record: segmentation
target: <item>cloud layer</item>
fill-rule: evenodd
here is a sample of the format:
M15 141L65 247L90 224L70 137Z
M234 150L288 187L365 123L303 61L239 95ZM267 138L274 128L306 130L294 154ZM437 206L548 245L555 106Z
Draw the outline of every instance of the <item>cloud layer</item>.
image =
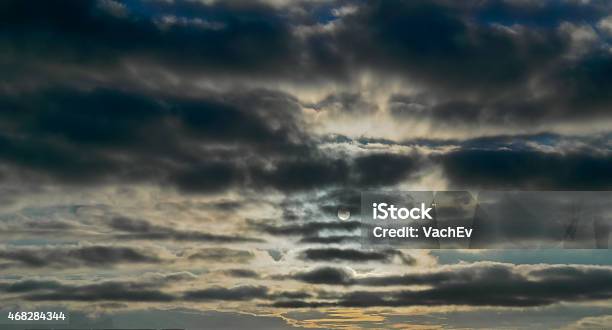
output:
M569 264L563 251L538 252L537 264L520 264L526 259L508 252L472 251L453 254L447 251L364 249L359 243L361 192L368 190L608 190L612 185L612 28L612 5L606 1L462 1L281 1L164 1L64 0L51 2L7 0L0 3L0 231L0 290L5 304L25 307L61 304L87 315L150 310L143 322L184 310L208 311L213 328L242 321L256 329L257 324L284 326L339 328L345 325L405 328L440 324L466 328L465 319L484 319L481 314L493 309L509 318L509 328L554 328L606 323L612 297L612 272L602 256ZM517 311L550 318L518 324ZM337 220L339 206L351 212L349 221Z

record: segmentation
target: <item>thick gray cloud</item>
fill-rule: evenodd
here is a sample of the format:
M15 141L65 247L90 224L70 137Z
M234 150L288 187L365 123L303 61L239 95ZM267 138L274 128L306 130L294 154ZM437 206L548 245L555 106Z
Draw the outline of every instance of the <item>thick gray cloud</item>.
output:
M38 280L25 280L14 282L0 282L0 292L12 295L19 295L23 299L31 301L76 301L91 302L114 301L168 302L176 300L199 301L249 301L254 299L272 301L284 301L290 299L305 299L313 297L310 293L299 291L277 291L273 292L268 288L264 286L243 285L228 288L217 286L203 289L180 292L174 292L167 290L169 285L182 281L193 279L193 275L185 275L185 272L161 276L152 280L128 281L109 281L87 284L68 284L55 280L42 281Z
M358 221L348 221L340 222L336 221L324 222L316 222L294 223L276 226L271 224L251 221L250 223L252 227L263 232L274 235L295 235L312 236L323 230L352 231L361 228L361 223Z
M242 278L259 278L259 274L256 272L252 270L248 269L231 269L223 271L224 274L231 277Z
M231 249L227 248L203 248L188 253L187 258L191 260L202 260L218 262L225 263L245 263L251 261L256 256L251 251Z
M244 242L261 242L264 240L248 237L242 237L234 235L223 235L207 233L190 230L179 230L169 227L151 224L145 220L126 218L128 217L114 217L109 224L112 229L125 233L113 235L120 240L128 240L132 239L147 240L165 240L188 241L213 242L221 243Z
M310 243L331 244L336 244L345 243L358 242L361 240L361 236L355 235L334 235L330 236L307 236L300 239L300 243Z
M540 306L569 301L574 302L607 299L612 298L612 289L611 284L612 272L609 267L559 265L517 266L509 264L477 263L467 266L457 266L425 273L399 275L358 277L344 269L329 267L317 268L307 272L293 274L291 278L311 284L375 286L427 286L428 288L416 290L397 289L390 291L353 291L346 293L338 293L335 301L288 301L276 303L277 307L311 307L334 306L360 307L383 306L452 305L491 306Z
M608 116L610 52L601 51L606 39L605 34L593 32L600 47L585 48L586 55L570 56L573 34L560 27L564 23L595 25L611 12L608 3L547 2L541 5L500 2L461 4L444 1L411 1L354 3L355 10L344 16L329 16L336 27L295 37L298 29L325 23L327 18L314 15L336 7L299 4L308 10L287 12L287 7L272 7L259 3L245 4L143 3L136 7L127 3L119 14L94 1L66 1L52 5L10 1L3 4L4 28L0 43L8 50L6 60L13 71L60 62L91 68L101 64L119 69L122 58L143 58L160 66L223 75L261 75L282 79L306 81L335 80L365 71L383 74L393 73L417 82L423 92L415 96L398 93L389 99L392 115L456 125L527 125L568 120L592 120ZM301 107L306 105L318 109L334 108L344 113L367 113L372 106L362 93L337 92L309 105L286 93L260 89L205 92L197 96L153 94L145 88L119 88L120 84L91 83L77 88L66 83L54 82L47 87L23 89L13 85L13 76L0 94L2 126L0 159L4 178L41 179L68 184L151 182L176 186L184 192L212 193L232 188L276 189L290 192L334 186L379 187L418 177L424 166L421 155L373 154L351 158L334 157L321 153L301 118ZM544 188L590 189L610 186L600 168L606 167L609 156L591 154L557 157L544 154L509 154L500 152L478 155L460 150L441 162L452 182L462 178L477 185L504 186L504 175L482 171L493 179L486 182L462 174L463 156L483 165L500 162L507 164L526 157L538 159L531 168L520 167L517 174L539 172L539 168L574 166L576 173L588 168L592 179L561 173L548 174L559 183L536 174L517 181ZM327 63L336 63L337 70L329 71ZM533 81L533 90L524 87ZM37 45L38 50L24 45Z
M134 91L101 88L90 90L57 87L49 90L18 93L0 93L0 103L4 110L0 115L4 130L0 137L0 163L17 179L28 181L34 178L46 182L76 185L115 183L138 183L171 184L186 193L214 193L232 188L275 189L283 191L295 191L333 186L377 186L391 184L414 175L422 167L417 155L396 155L382 153L357 157L348 160L325 154L318 150L316 138L308 135L295 99L285 93L262 90L206 94L198 98L155 95ZM391 176L378 175L373 169L376 163L385 163Z
M357 158L355 161L359 176L358 182L365 186L381 186L394 184L415 175L423 164L420 161L418 155L373 154Z
M172 295L163 292L158 289L164 284L157 282L147 282L109 281L97 283L81 285L77 285L67 284L56 281L43 281L27 280L25 281L0 285L0 290L13 294L23 294L21 297L26 300L37 301L170 301L174 299Z
M320 267L308 271L296 273L289 277L303 282L314 284L324 284L345 285L349 285L355 283L351 273L345 269L332 267Z
M242 75L250 74L267 75L270 71L280 68L288 70L298 59L287 21L271 7L258 4L249 4L229 6L220 3L208 6L183 3L165 13L162 8L150 8L151 17L130 8L129 4L121 14L109 10L98 1L89 0L85 1L64 1L55 4L14 1L3 2L1 10L4 33L0 41L9 54L15 57L8 56L9 63L18 65L21 70L33 66L49 63L63 63L70 62L82 65L106 67L116 65L124 58L137 58L170 66L187 72L195 66L220 74L231 72ZM162 4L142 2L141 7L145 12L147 5L153 7ZM175 11L182 12L185 16L175 16ZM29 47L19 40L28 40Z
M332 13L341 4L295 4L303 10L289 10L256 2L225 4L143 2L137 6L126 3L120 16L97 1L66 1L52 5L14 1L3 3L4 30L0 42L7 51L6 60L11 72L26 73L46 65L70 62L77 66L120 67L121 60L132 58L177 70L183 74L197 72L214 76L271 77L284 80L317 82L323 80L343 81L365 70L385 75L391 74L419 82L441 103L424 105L435 119L468 122L475 119L489 123L502 121L526 124L536 119L584 117L585 113L606 115L605 106L610 100L606 95L611 57L605 49L606 35L595 30L597 47L585 48L586 55L576 58L567 55L573 48L571 33L559 27L565 24L595 26L612 11L609 4L601 2L548 1L542 4L499 1L456 3L448 1L379 1L351 3L357 10L340 18ZM336 107L348 113L372 107L357 93L338 93L313 104L314 108ZM295 31L328 22L333 20L336 28L298 36ZM525 84L535 80L543 93L526 89ZM470 98L462 97L467 90Z
M608 169L612 163L612 157L610 151L610 133L601 133L585 136L562 135L551 133L540 133L536 134L496 135L465 139L440 139L418 138L398 142L390 140L361 138L355 139L339 137L347 143L358 143L366 146L373 143L385 144L391 147L396 146L422 148L448 149L451 151L439 151L431 153L426 157L428 164L441 166L443 173L452 188L511 189L574 190L606 190L612 183Z
M64 0L51 2L7 0L0 3L0 179L0 204L18 209L63 199L66 191L88 201L119 186L162 187L160 199L176 192L176 199L261 195L267 205L210 202L210 208L198 208L198 221L220 212L245 232L205 232L148 221L149 210L126 217L93 224L86 214L70 213L65 219L6 223L8 242L42 244L40 234L70 232L70 239L79 240L75 233L89 230L121 242L122 246L80 245L27 248L12 244L0 250L0 270L8 270L0 285L0 290L13 301L44 302L78 301L84 304L134 302L238 302L251 306L303 307L486 306L532 306L610 300L612 277L607 267L538 265L529 267L488 263L432 268L421 272L392 273L391 261L413 265L411 256L392 250L361 250L337 245L358 242L359 193L367 188L386 189L398 184L447 184L451 188L526 189L608 189L612 186L611 135L594 132L611 120L612 58L609 51L612 38L600 20L612 16L612 7L608 1L383 1L304 1L273 5L266 1L156 1ZM133 246L147 241L180 257L173 267L204 264L224 281L179 290L170 283L194 277L188 274L166 275L165 280L125 281L120 278L137 267L168 266L162 256ZM25 268L31 271L77 269L82 277L53 280L7 280ZM281 272L296 272L275 276L256 268L254 244L271 255ZM101 269L118 276L116 281L86 282L82 279ZM361 275L366 262L385 263L376 275ZM144 204L109 197L117 207L148 208ZM336 221L337 206L347 207L352 216L351 221ZM284 284L308 286L309 292L283 290ZM256 235L273 236L280 243L272 248ZM404 142L378 137L421 135ZM39 194L35 198L13 193L13 188ZM232 286L228 281L273 284ZM246 226L239 222L257 205ZM321 267L342 261L347 268ZM224 247L195 246L202 243L220 244ZM14 238L11 228L25 228ZM39 231L25 229L34 223ZM303 244L294 252L294 241ZM575 128L581 136L569 136Z
M184 299L189 300L203 301L214 300L242 301L256 299L263 299L268 297L268 288L263 286L253 286L245 285L231 288L215 287L201 290L189 291L184 294Z
M352 249L330 248L312 248L302 251L300 257L305 260L312 261L328 261L363 262L368 262L370 261L386 263L390 263L397 259L404 264L414 264L415 260L409 255L405 254L398 250L387 249L385 250L372 250L374 251Z
M445 76L448 84L468 83L482 88L493 80L499 85L519 82L544 63L558 58L567 44L553 29L562 22L596 21L609 13L609 6L601 3L547 3L541 6L494 1L481 4L470 3L460 4L447 1L411 1L355 3L359 10L341 19L335 18L340 25L337 31L316 34L304 39L294 37L293 27L324 23L334 6L300 4L302 11L269 6L256 2L242 2L205 4L185 2L170 4L145 2L133 7L127 2L121 15L94 1L65 1L57 5L38 4L34 6L22 1L10 1L3 5L2 16L6 32L1 40L8 49L24 58L42 59L38 55L44 52L46 61L71 61L84 64L114 63L125 57L142 58L172 67L197 69L212 73L285 77L293 75L292 79L331 77L337 79L349 76L351 70L375 69L382 70L402 70L407 74L441 83ZM532 27L512 34L495 27L495 24L524 24ZM30 48L19 42L25 38L38 47ZM547 24L533 25L538 20Z
M56 88L31 94L1 94L0 99L4 110L1 115L5 129L0 137L1 152L0 161L15 171L37 174L42 177L65 183L141 182L145 181L161 183L170 182L184 191L213 192L244 183L246 171L237 155L248 151L252 153L258 150L268 155L281 154L286 156L308 154L311 149L297 125L296 110L288 96L261 91L256 94L213 96L204 100L161 98L138 93L105 89L81 90ZM229 144L233 146L228 152L215 151L217 145ZM207 143L213 148L201 150L196 144ZM260 98L261 103L258 107L254 98ZM119 159L118 154L125 154L127 158ZM153 127L157 134L148 134Z
M112 246L86 246L82 247L50 247L28 248L7 248L0 250L0 259L6 260L7 262L0 264L0 268L24 267L33 268L51 267L55 268L74 267L85 267L111 266L122 264L145 263L160 263L163 261L159 256L130 247Z
M493 189L508 188L579 190L604 190L612 185L612 176L609 170L612 165L612 156L605 154L593 154L589 152L555 153L532 150L496 150L466 149L452 152L442 156L441 161L445 174L456 187L477 187Z
M390 99L392 113L415 120L429 120L449 126L462 125L473 127L482 124L497 126L513 125L523 127L555 121L583 120L610 116L605 109L610 103L608 88L611 82L609 74L612 58L606 50L608 39L593 28L601 18L610 15L610 5L602 2L578 3L569 1L549 2L542 4L499 1L457 3L446 1L375 1L362 6L355 14L345 18L332 39L343 46L339 56L352 56L360 66L393 74L399 72L426 85L423 95L411 96L398 95ZM583 26L590 28L595 46L573 45L574 31ZM587 55L575 57L569 56L576 47L581 47ZM530 83L532 88L524 87Z
M174 292L163 290L167 285L185 277L170 280L133 282L125 281L111 281L80 285L72 285L52 280L42 281L29 280L0 283L0 290L10 295L18 295L24 299L35 301L165 301L181 300L202 301L247 301L256 300L267 301L276 307L290 308L343 306L348 307L376 307L459 305L476 306L508 306L521 307L542 306L565 302L584 302L610 299L612 295L612 272L609 267L566 265L520 265L480 262L472 264L441 267L425 272L408 273L401 275L358 276L347 269L327 267L276 277L277 282L292 279L315 285L335 285L356 287L361 289L345 291L320 290L315 294L299 291L272 291L266 286L243 285L232 287L222 287L218 286L180 292ZM392 290L365 290L364 287L390 287L397 287Z

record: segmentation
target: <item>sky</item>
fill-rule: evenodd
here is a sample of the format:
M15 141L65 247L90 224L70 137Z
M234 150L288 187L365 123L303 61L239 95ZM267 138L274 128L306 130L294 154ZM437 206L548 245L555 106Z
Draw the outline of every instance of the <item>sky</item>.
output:
M443 250L377 249L360 245L360 218L338 221L335 210L341 205L356 214L361 191L482 190L606 191L612 184L612 2L593 0L468 0L464 1L208 0L63 0L53 1L3 0L0 11L0 307L28 311L58 308L71 312L70 327L179 327L187 329L281 329L304 328L355 329L587 329L612 327L612 254L606 250Z

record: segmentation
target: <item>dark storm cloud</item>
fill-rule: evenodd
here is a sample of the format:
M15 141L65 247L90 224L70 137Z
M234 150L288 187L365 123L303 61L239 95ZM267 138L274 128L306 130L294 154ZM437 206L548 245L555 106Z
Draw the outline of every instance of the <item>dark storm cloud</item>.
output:
M245 184L247 173L237 154L248 156L242 149L247 148L251 153L258 149L260 153L271 155L309 154L309 147L297 125L297 114L291 100L285 95L261 91L256 94L224 95L222 100L214 96L205 100L196 100L153 97L124 91L100 89L90 90L55 89L31 94L1 94L3 131L0 137L0 161L22 177L34 174L57 181L76 184L121 181L125 182L156 181L160 183L169 182L186 192L213 192ZM222 151L226 143L231 150ZM209 145L208 149L202 149L202 143ZM157 134L149 134L153 128Z
M334 79L363 71L398 75L418 83L420 92L416 96L396 94L389 99L393 116L423 119L452 126L480 124L527 125L564 120L588 120L609 116L612 58L603 48L601 32L598 46L579 56L567 56L573 46L570 36L559 27L564 22L593 25L611 13L608 3L548 2L538 4L495 1L463 3L444 1L376 1L355 4L356 12L340 17L323 13L336 7L299 4L309 9L290 11L285 7L270 7L260 3L211 4L191 3L126 3L122 10L114 11L97 1L62 1L51 4L11 1L1 4L3 65L15 73L65 63L90 69L102 64L116 68L112 71L121 77L120 61L133 57L165 67L215 74L265 76L299 81ZM274 189L289 192L340 186L363 188L386 186L417 177L428 162L420 155L369 154L352 158L329 156L319 151L316 138L308 134L301 116L301 107L338 109L344 113L367 112L374 108L362 93L335 92L312 104L304 104L291 94L259 89L200 93L197 98L148 92L141 86L133 90L106 87L76 89L67 83L49 83L55 87L21 90L12 84L16 78L9 74L0 95L0 162L3 180L15 179L83 185L110 183L153 183L175 187L186 193L215 193L234 188ZM558 154L535 151L459 150L437 158L454 186L562 189L603 189L610 186L610 158L605 154L580 153ZM185 240L224 240L215 236L201 236L165 230L146 234L151 238ZM334 19L334 28L296 36L297 27L310 26ZM536 91L526 88L533 81ZM287 211L287 219L297 216ZM327 70L331 62L337 69Z
M272 306L284 308L309 308L329 306L356 307L440 306L445 305L525 307L542 306L565 302L589 302L612 299L612 272L609 267L568 265L517 265L486 262L448 266L417 273L359 276L350 270L330 267L315 268L310 271L275 277L276 280L292 279L310 284L370 287L402 286L407 287L416 286L420 288L395 288L391 290L318 291L314 294L301 291L272 291L265 286L244 285L233 287L212 287L175 293L165 292L161 290L167 283L158 281L128 282L110 281L90 284L74 285L51 280L43 281L26 280L11 283L5 282L0 283L0 291L32 301L173 301L178 300L201 301L247 301L258 300L269 301Z
M587 6L580 2L574 1L547 1L489 1L482 3L482 7L477 16L480 20L493 23L500 22L508 25L517 24L524 24L530 26L555 26L563 22L573 22L596 21L606 16L610 9L610 4L605 1L590 1Z
M245 143L264 148L267 144L280 147L302 137L300 129L297 125L299 110L291 96L282 93L262 90L220 94L209 94L199 99L157 95L149 95L145 93L115 89L98 88L89 90L57 87L34 92L10 93L0 93L0 102L2 109L3 126L8 132L23 131L30 133L34 137L46 137L50 139L59 139L67 144L95 147L111 147L130 151L139 146L142 152L162 149L166 152L178 153L183 150L174 144L179 136L173 135L177 130L186 137L212 143L219 142ZM155 144L155 148L145 149L144 140ZM157 136L150 136L149 131L153 126L157 131Z
M398 119L430 121L437 127L441 128L458 125L472 127L482 124L496 126L501 124L524 127L561 122L590 120L610 117L609 108L612 100L608 92L612 86L612 57L609 52L596 48L595 50L575 59L559 59L556 66L550 66L536 78L535 90L526 90L520 87L510 88L476 98L465 98L461 96L431 93L431 95L393 95L388 101L391 112Z
M219 287L213 287L200 290L188 291L183 293L183 299L191 301L249 301L257 299L260 300L275 300L298 299L305 299L311 297L311 295L305 292L299 291L288 291L270 292L269 288L264 286L243 285L229 288Z
M358 242L361 240L361 236L349 235L333 235L329 236L307 236L300 239L300 243L310 243L331 244L337 244L351 242Z
M364 188L395 184L403 180L418 177L420 171L425 164L418 154L404 155L399 155L388 153L379 153L371 155L359 156L352 159L337 159L320 155L315 158L278 161L272 169L251 169L251 177L254 184L261 186L268 186L283 191L292 191L325 187L343 187Z
M357 285L368 286L404 286L421 285L436 286L474 282L482 280L496 279L501 280L511 280L520 274L508 264L478 263L463 267L450 267L446 269L435 270L427 273L358 277L352 272L345 268L327 267L314 268L308 271L300 272L293 274L289 277L303 282L315 284Z
M507 264L477 263L471 265L461 266L424 273L395 276L357 277L347 270L329 267L315 269L309 272L294 274L295 279L314 284L380 286L400 285L407 286L414 285L425 286L429 288L414 290L370 291L355 291L335 294L337 300L327 300L309 301L301 300L280 302L273 305L280 307L313 307L330 306L361 307L384 306L450 305L493 306L542 306L566 301L571 302L604 300L612 298L612 288L611 284L612 271L607 267L560 265L516 266ZM326 298L332 298L333 294Z
M221 211L229 212L237 210L243 207L243 203L235 201L221 201L214 203L208 204L205 206Z
M589 111L589 115L601 117L609 114L609 108L612 101L612 97L609 92L612 87L612 55L609 51L599 50L588 54L578 60L572 65L562 68L551 75L550 79L555 83L559 93L556 97L562 96L566 102L568 107ZM581 118L584 114L575 110L572 117L577 119Z
M358 182L365 186L391 185L416 174L422 165L419 159L418 155L374 154L360 157L355 160L355 165L358 170L359 175Z
M184 73L230 74L250 77L254 75L301 81L319 81L327 79L343 79L364 71L396 75L418 80L434 91L444 90L453 94L459 91L469 90L482 96L488 91L517 90L530 79L546 72L558 72L573 65L562 60L571 45L570 38L557 29L563 22L586 23L593 25L611 12L609 4L598 2L581 3L577 2L513 3L504 1L470 2L439 1L378 1L352 3L359 10L342 17L336 17L331 13L338 5L297 3L295 10L252 2L202 4L193 2L177 2L170 4L159 2L125 3L122 16L100 5L101 1L64 1L52 4L11 1L2 4L3 31L0 41L7 51L9 61L26 73L25 63L66 62L82 65L118 63L124 58L134 58L172 68L186 69ZM335 105L348 110L366 109L358 94L341 93L328 97L316 104L314 108ZM299 36L295 31L334 19L335 28ZM597 76L585 75L587 82L596 82Z
M94 301L121 301L144 302L168 302L176 299L173 295L135 283L119 282L105 282L105 283L80 286L74 286L68 285L50 292L41 292L24 295L22 299L33 301L85 301L89 302Z
M530 77L531 73L563 53L566 43L554 30L542 29L537 31L528 29L513 34L491 25L469 20L482 8L452 2L438 1L375 1L366 4L354 15L345 18L339 30L337 39L340 43L345 54L354 56L359 64L365 67L391 72L399 70L432 86L455 89L477 89L484 91L490 88L498 89L519 83Z
M177 283L192 281L199 277L187 271L181 271L183 272L163 273L146 273L137 281L107 281L92 283L96 285L101 284L117 284L132 288L151 288L155 287L158 288L170 286ZM53 288L48 286L56 286L53 284L45 285L48 283L59 283L56 281L24 281L13 283L8 287L15 289L15 285L20 288L26 283L32 282L35 283L39 283L38 287L35 285L31 287L26 286L32 290L21 290L24 291L32 291L48 289L52 289ZM61 286L67 287L69 282L61 283Z
M279 292L275 292L269 296L274 300L278 300L297 299L304 299L311 298L313 295L307 292L301 291L283 291Z
M256 299L264 299L268 297L268 288L263 286L255 286L245 285L231 288L216 287L200 290L191 291L184 293L183 298L187 300L198 301L220 300L233 301L246 301Z
M297 224L290 224L277 226L270 224L251 221L250 224L255 229L273 235L295 235L312 236L323 230L352 231L361 228L361 223L357 221L331 222L309 222Z
M572 39L558 28L562 21L592 24L609 13L609 5L601 2L522 4L495 1L465 4L443 1L377 1L354 4L358 10L342 17L328 16L306 17L322 10L288 11L286 7L271 7L258 3L221 4L179 3L174 4L128 3L117 13L98 1L61 1L53 4L10 1L2 4L4 65L18 71L25 65L66 62L90 68L94 64L117 65L123 58L138 58L170 68L183 67L188 71L250 75L256 73L292 80L324 79L345 74L321 69L335 62L340 71L396 74L416 81L424 92L416 96L396 95L391 98L391 114L430 119L452 125L481 123L530 125L546 119L590 119L608 115L611 57L608 52L595 50L578 57L567 56ZM350 159L323 154L317 147L318 140L307 133L301 114L302 101L286 93L257 89L199 93L198 98L147 92L141 86L133 90L103 87L75 89L63 83L50 88L21 90L7 80L0 96L1 116L0 155L2 177L76 184L141 182L170 185L188 193L214 193L237 187L294 191L339 186L360 188L384 186L415 178L426 164L420 155L369 154ZM576 170L594 169L590 178L570 173L554 173L562 183L550 182L553 174L529 181L537 187L604 187L610 184L601 168L609 165L604 156L555 156L535 154L536 162L519 174L518 184L527 183L529 171L567 163ZM501 153L482 155L460 151L441 161L453 182L469 177L463 175L464 158L475 158L484 169L484 176L494 176L489 185L504 184L505 176L488 170L486 161L527 158L531 155ZM362 93L338 92L310 105L315 108L337 108L346 113L371 107ZM334 20L335 28L296 36L297 28L327 21ZM531 80L542 91L535 94L525 88Z
M472 86L484 87L491 81L502 84L519 82L540 65L556 58L567 46L553 30L562 20L573 21L595 20L605 15L607 8L602 4L560 5L550 2L540 6L511 5L501 1L488 2L484 5L441 1L375 1L367 3L354 3L360 10L341 19L332 16L333 4L312 5L297 3L302 11L271 7L257 2L216 2L212 4L181 2L166 4L159 2L125 3L121 14L107 8L102 1L64 1L52 4L17 1L5 2L2 7L4 31L0 40L16 63L27 63L26 59L36 62L73 62L79 64L115 63L125 58L136 58L172 67L211 73L284 77L294 80L330 78L345 78L355 71L370 69L392 72L399 69L409 75L440 84L446 81L456 87L465 82ZM529 24L538 14L545 17L548 9L552 24L519 31L515 34L505 33L492 24ZM332 32L317 33L306 37L298 37L294 31L297 26L311 26L325 21L325 16L337 21L339 28ZM501 16L496 4L514 19Z
M194 280L194 275L186 272L181 273L159 274L155 274L155 276L137 281L106 281L87 284L72 284L69 282L62 282L55 280L24 280L11 283L0 283L0 290L8 294L20 294L22 299L33 301L121 301L144 302L165 302L174 300L175 298L172 294L163 292L161 289L171 284L183 281Z
M253 252L244 250L240 250L225 248L204 248L186 253L187 258L191 260L203 260L211 262L230 263L246 263L252 260L255 256Z
M279 162L275 168L271 170L261 169L256 169L253 174L254 184L266 184L283 191L288 191L304 189L310 189L335 184L342 184L347 182L349 170L348 164L344 160L318 159L302 159L296 161L292 160Z
M63 288L64 286L63 284L57 281L49 281L27 280L11 283L4 283L0 284L0 289L7 293L18 293L35 291L42 290L51 290Z
M47 281L25 280L11 283L7 282L0 283L0 290L8 294L19 294L24 300L39 301L121 301L144 302L165 302L179 299L179 295L161 290L169 285L181 281L194 279L193 275L185 273L173 273L136 281L109 281L87 284L73 284L52 280ZM268 299L268 288L260 286L239 286L231 288L214 287L200 290L185 292L180 299L199 300L225 300L232 301L256 299ZM295 294L291 297L299 299L306 297Z
M344 285L348 285L352 284L354 280L352 274L348 271L344 269L332 267L320 267L304 272L300 272L292 275L291 278L304 282L312 284L321 284Z
M84 247L69 247L65 248L61 247L29 248L6 248L0 251L0 258L9 261L0 266L1 268L16 267L24 267L35 268L50 267L54 268L73 267L79 267L110 266L122 264L147 263L159 263L163 260L155 255L129 247L105 246L88 246Z
M474 127L482 124L495 126L501 123L517 126L529 126L573 120L582 121L610 117L605 108L610 105L610 99L604 90L611 82L607 74L597 77L591 71L589 77L581 76L574 71L566 72L569 68L561 72L554 73L555 77L550 77L551 81L546 83L547 88L557 88L555 92L538 97L520 92L513 93L509 92L510 96L502 96L496 99L468 100L456 98L436 103L416 103L406 96L394 96L390 98L389 103L392 115L399 119L423 121L431 121L434 127L443 128L459 125L463 127ZM611 59L599 59L602 72L607 71L612 64ZM580 79L585 80L583 86L575 83ZM590 68L580 68L580 70L590 71ZM398 101L399 97L404 101Z
M256 272L252 270L248 269L231 269L223 271L224 274L230 277L243 278L259 278L259 274Z
M478 124L531 126L555 121L584 120L600 117L608 117L610 76L612 57L607 50L606 38L603 34L595 35L594 47L572 44L571 27L562 25L571 22L579 26L595 27L600 19L610 15L611 9L609 3L601 2L582 3L569 1L537 3L496 1L461 3L442 1L374 1L363 5L357 13L346 18L340 24L334 40L342 45L340 54L356 59L357 66L394 74L399 72L422 83L424 93L413 95L396 95L389 100L391 113L399 118L431 120L436 124L473 126ZM577 47L583 49L586 55L576 57L566 56ZM526 89L527 83L532 83L534 87Z
M315 137L309 137L303 126L300 109L292 96L280 92L257 90L205 94L198 99L146 94L114 89L81 90L65 88L56 88L34 92L14 93L0 93L0 102L4 111L0 113L4 130L0 137L0 164L4 164L14 177L23 180L36 179L77 185L120 182L125 183L149 182L159 184L169 184L187 193L213 193L235 188L274 189L284 191L293 191L342 185L364 187L392 184L415 175L422 165L416 155L399 155L383 154L361 156L353 159L342 159L319 152ZM394 175L377 175L376 166Z
M153 281L109 281L87 284L73 284L52 280L47 281L37 280L26 280L14 282L0 282L0 291L8 295L17 295L24 300L35 301L82 301L87 302L110 301L143 302L168 302L181 300L196 301L249 301L253 300L284 301L294 299L305 299L312 298L312 294L301 291L277 291L273 292L265 286L244 285L226 288L218 286L203 289L180 292L165 291L166 285L185 279L170 275Z
M338 306L332 302L318 301L314 301L292 300L288 300L286 301L281 301L271 304L272 307L293 309L300 308L307 308L311 309L316 308Z
M109 226L114 230L124 232L120 234L115 234L114 237L121 240L137 239L144 240L164 240L187 241L212 242L223 243L248 242L262 242L263 240L255 238L243 237L236 235L223 235L200 232L192 230L179 230L169 227L152 224L146 220L134 219L126 217L116 217L110 220Z
M122 59L131 58L143 60L182 69L198 68L213 73L259 74L268 75L270 71L284 71L296 64L295 43L290 32L288 22L274 9L258 3L230 6L219 3L210 6L191 4L191 12L177 17L174 13L161 11L157 13L150 11L148 15L131 9L128 3L121 15L111 10L101 1L67 1L53 3L19 1L4 2L0 8L3 32L0 36L0 42L6 51L9 63L24 66L51 63L72 63L82 65L117 65ZM146 1L135 6L142 8L148 6ZM189 3L181 3L176 6L186 7Z
M538 133L536 134L494 135L465 139L436 139L418 138L396 142L389 140L361 138L355 140L345 137L347 143L358 143L366 146L372 143L380 143L390 146L405 146L417 148L447 148L451 151L436 151L427 156L418 156L427 160L421 163L441 166L445 177L449 180L449 185L454 188L512 189L549 190L604 190L612 185L612 178L608 170L612 164L610 144L611 134L601 133L584 136L564 135L552 133Z
M175 282L193 279L193 275L187 275L187 273L173 273L175 274L160 275L154 278L148 280L132 281L107 281L84 284L72 284L69 282L62 282L55 280L26 280L9 283L0 283L0 290L8 294L20 294L22 299L33 301L131 301L135 302L162 301L171 301L175 299L171 294L160 291L164 287Z
M529 150L489 150L468 149L451 152L440 157L444 172L454 187L511 188L577 190L604 190L612 185L612 176L609 170L612 166L612 157L606 154L582 152L568 153L564 154Z
M414 264L415 260L410 256L405 254L398 250L394 250L390 249L377 251L377 250L372 251L352 249L330 248L313 248L302 251L300 257L305 260L312 261L327 261L366 262L372 261L386 263L391 263L397 258L402 264Z

